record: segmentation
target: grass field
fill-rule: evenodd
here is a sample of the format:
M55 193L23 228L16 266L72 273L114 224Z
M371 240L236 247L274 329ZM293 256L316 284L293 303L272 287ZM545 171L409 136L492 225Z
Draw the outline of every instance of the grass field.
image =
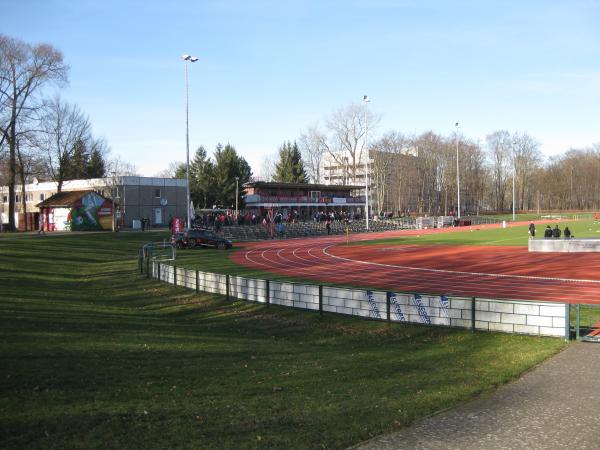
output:
M480 395L512 379L564 347L562 340L430 328L368 321L225 300L218 295L199 295L138 276L135 257L141 244L149 240L162 240L162 235L147 233L48 235L44 236L0 235L0 392L0 448L343 448L374 436L404 427L416 419ZM214 251L214 260L226 255Z
M389 244L436 244L459 245L490 245L513 246L526 246L529 238L528 225L513 226L511 225L506 228L494 228L486 229L478 226L466 227L447 233L440 233L413 235L373 240L367 242L361 241L350 243L350 245ZM562 232L567 225L575 237L591 237L600 238L600 223L595 223L591 221L561 221L557 223ZM536 237L543 237L546 224L536 223ZM551 223L552 229L555 223Z

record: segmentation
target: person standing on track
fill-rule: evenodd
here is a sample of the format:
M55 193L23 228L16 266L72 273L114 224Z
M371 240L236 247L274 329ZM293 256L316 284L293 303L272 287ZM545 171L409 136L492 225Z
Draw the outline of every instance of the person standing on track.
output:
M550 225L547 225L547 226L544 233L544 238L549 239L547 238L552 238L553 233L551 228Z
M535 236L535 226L533 222L531 222L529 226L529 233L531 238L534 238Z
M331 218L329 217L327 217L326 224L327 234L330 235L331 233Z

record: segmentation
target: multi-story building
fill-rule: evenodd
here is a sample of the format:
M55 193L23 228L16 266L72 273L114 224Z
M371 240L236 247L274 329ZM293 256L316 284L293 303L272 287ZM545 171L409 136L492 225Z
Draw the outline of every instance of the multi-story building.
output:
M398 178L402 177L405 181L412 180L415 175L415 166L418 156L418 148L408 147L396 152L390 152L372 149L368 153L367 169L369 177L369 202L371 214L377 213L381 211L398 211L408 209L414 209L416 205L416 195L406 183L400 183ZM345 185L349 184L361 186L360 195L364 196L365 190L365 155L353 162L350 154L346 151L325 154L322 161L322 174L325 184L334 185ZM404 192L400 193L401 188Z
M62 191L95 191L107 198L113 200L116 208L115 212L119 226L128 228L133 226L134 222L144 218L149 220L149 224L156 226L166 225L172 217L186 217L186 179L180 179L126 176L66 181L62 187ZM19 228L19 219L24 220L22 201L24 195L27 213L35 213L39 212L37 205L57 193L57 182L34 182L25 186L25 192L22 192L21 186L15 186L15 222ZM1 186L0 191L0 215L2 223L8 223L9 195L7 186Z

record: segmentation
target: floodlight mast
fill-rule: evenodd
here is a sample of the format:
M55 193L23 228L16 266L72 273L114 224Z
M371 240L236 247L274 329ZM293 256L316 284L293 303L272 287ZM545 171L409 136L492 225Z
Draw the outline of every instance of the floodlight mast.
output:
M188 81L188 64L185 64L185 85L186 107L186 219L187 229L191 229L190 204L190 194L189 171L189 104ZM185 54L182 55L182 59L187 62L193 63L198 61L198 57Z
M460 187L459 166L459 145L458 141L459 123L457 122L455 123L456 131L456 159L457 193L457 209L458 219L462 218L461 217L460 191Z
M366 227L366 231L369 231L369 198L368 185L369 181L368 176L368 162L369 158L368 147L368 138L367 110L368 104L370 100L367 94L363 96L363 101L365 104L365 111L364 115L365 127L365 140L364 138L365 156L364 168L365 176L365 213Z
M515 200L515 184L516 170L515 149L516 142L512 142L512 160L513 165L512 184L512 217L514 223L516 221Z

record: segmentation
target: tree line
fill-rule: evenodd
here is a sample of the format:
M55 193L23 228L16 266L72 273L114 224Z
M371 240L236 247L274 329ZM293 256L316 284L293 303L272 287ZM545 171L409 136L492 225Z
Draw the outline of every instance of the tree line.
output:
M89 118L77 105L64 101L57 93L52 96L47 95L50 89L58 90L67 84L69 68L61 52L48 44L31 45L20 40L0 34L0 185L8 185L9 195L9 228L14 230L15 188L19 184L23 193L26 186L34 177L42 181L55 181L59 193L65 181L73 179L103 177L108 171L108 145L103 138L94 136ZM21 195L22 211L26 213L26 197Z
M561 155L547 158L541 153L540 143L526 132L495 131L486 136L485 142L475 142L457 131L446 136L429 131L416 136L407 135L399 131L389 131L380 135L374 133L380 120L363 105L354 104L339 109L319 123L309 126L300 136L298 140L304 166L311 182L335 181L343 184L364 185L364 162L368 147L371 194L374 201L373 212L387 211L424 214L444 214L457 209L459 184L461 211L469 213L509 211L512 207L512 192L514 179L515 207L519 211L600 209L600 142L581 149L571 149ZM328 173L328 169L338 174Z

